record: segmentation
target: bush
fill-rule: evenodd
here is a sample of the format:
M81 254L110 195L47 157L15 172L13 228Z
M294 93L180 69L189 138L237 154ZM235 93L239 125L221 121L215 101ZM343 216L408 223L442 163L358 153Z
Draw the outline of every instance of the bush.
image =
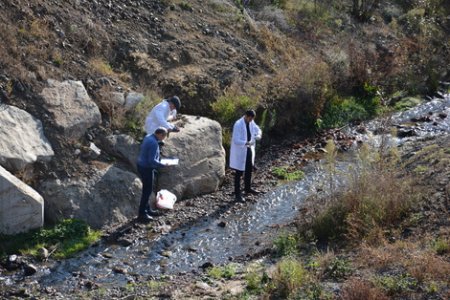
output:
M340 299L345 300L385 300L389 299L379 288L375 287L372 283L358 279L354 278L346 282L343 287L340 297Z
M354 97L344 99L336 98L332 100L326 105L322 118L320 118L317 124L319 129L326 128L331 128L340 127L352 121L368 119L369 115L362 104L358 102Z
M126 114L126 118L124 126L126 130L133 134L135 138L140 139L143 137L143 129L145 122L146 117L151 110L162 98L155 92L150 90L145 93L145 98L141 101L138 104L134 109Z
M220 278L230 279L235 276L236 272L236 267L234 264L230 264L222 267L213 267L209 268L207 272L208 276L209 276L217 280L222 279Z
M376 284L385 290L387 294L392 296L396 295L400 295L410 291L417 287L417 281L413 278L406 274L399 274L401 275L384 276L380 276L375 279Z
M283 234L278 237L274 242L275 250L275 252L278 257L287 256L292 256L298 254L298 244L299 242L297 236L296 236L292 234Z
M434 242L433 247L435 251L438 255L443 255L450 252L450 242L448 239L440 238Z
M279 262L276 266L276 270L273 276L273 280L274 288L273 294L283 299L287 298L297 293L302 286L306 283L307 277L307 273L300 262L294 259L290 258L286 258Z
M386 149L381 149L376 153L371 153L363 147L360 152L360 167L347 171L349 178L348 186L346 191L335 192L331 183L331 198L326 200L326 204L322 206L320 210L314 213L312 217L301 230L302 234L307 236L308 228L312 233L312 235L321 241L331 241L345 238L349 241L359 242L363 240L370 242L376 242L380 236L381 230L391 228L400 222L411 210L422 195L416 186L416 181L406 175L401 176L394 155L387 157ZM329 182L333 182L333 174Z
M244 114L246 110L250 109L254 109L257 103L249 97L244 95L225 95L218 98L217 101L211 104L212 109L215 114L217 119L222 125L227 126L232 126L232 124Z

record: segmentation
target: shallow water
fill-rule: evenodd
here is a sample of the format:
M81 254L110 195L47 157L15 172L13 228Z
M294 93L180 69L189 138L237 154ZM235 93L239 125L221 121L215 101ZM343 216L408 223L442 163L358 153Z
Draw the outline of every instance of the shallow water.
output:
M326 190L325 185L330 185L330 180L324 167L324 163L321 161L310 164L305 170L305 178L301 181L281 186L258 198L257 202L219 220L215 218L201 218L193 226L176 230L153 241L141 240L128 247L110 247L102 245L90 249L78 257L64 261L52 271L48 269L41 270L34 277L43 284L64 290L74 288L78 281L76 277L81 273L84 278L103 284L124 285L136 275L145 276L197 271L204 263L223 264L262 250L267 246L267 237L278 231L278 227L292 222L296 217L305 199L318 190ZM405 141L435 135L450 134L450 99L448 95L444 100L434 100L408 111L391 116L390 123L398 128L413 128L418 135L402 139L385 134L391 145L400 145ZM337 165L338 175L334 177L336 186L343 185L348 177L346 173L349 166L358 167L355 150L338 156ZM367 132L359 135L359 139L367 141L375 145L379 144L383 135L374 134L384 122L376 120L366 124ZM411 118L420 118L432 112L433 122L411 122ZM112 270L118 266L127 271L127 274L120 274ZM445 113L449 116L445 118L438 117L437 113ZM106 251L113 257L109 259L103 256ZM225 221L225 226L217 226L220 221Z

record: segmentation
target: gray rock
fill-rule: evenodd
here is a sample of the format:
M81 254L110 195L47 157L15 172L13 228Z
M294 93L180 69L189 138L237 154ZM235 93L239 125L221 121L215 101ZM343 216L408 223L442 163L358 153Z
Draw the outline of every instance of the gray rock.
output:
M126 97L125 104L125 108L129 110L135 108L139 103L145 99L145 97L143 94L134 92L130 92Z
M125 222L129 219L137 215L142 186L141 181L137 178L135 174L125 171L113 166L108 166L103 169L93 170L93 175L75 179L67 179L63 181L57 179L44 182L40 187L46 199L46 218L52 222L67 218L77 218L85 221L94 228L100 228L105 225L115 225Z
M0 166L0 233L7 234L14 234L27 231L31 229L42 227L44 219L44 201L41 195L33 189L24 183Z
M23 268L24 270L24 275L26 276L30 276L36 273L38 269L37 268L37 267L32 264L24 264Z
M160 174L158 180L158 189L167 189L175 194L179 198L185 198L216 191L224 179L225 173L225 151L222 145L222 136L221 127L218 122L203 117L183 116L183 124L180 132L176 133L171 133L165 144L162 148L162 154L167 157L178 157L180 161L178 166L169 167L160 170Z
M115 156L121 158L127 162L132 168L136 173L136 164L137 158L139 154L140 146L132 137L124 134L118 135L112 135L108 136L101 141L102 147L106 151Z
M112 92L110 95L110 99L111 103L115 106L121 106L125 105L125 97L124 93L118 92Z
M54 153L50 143L44 135L43 129L41 121L35 118L25 111L15 107L6 105L1 105L0 110L0 164L11 171L18 171L38 160L50 160Z
M81 81L72 81L72 80L61 82L53 80L48 80L49 88L44 88L41 94L45 104L45 107L52 113L55 124L63 129L64 134L69 138L77 139L84 135L86 129L98 124L101 122L101 115L98 107L90 98L86 90Z

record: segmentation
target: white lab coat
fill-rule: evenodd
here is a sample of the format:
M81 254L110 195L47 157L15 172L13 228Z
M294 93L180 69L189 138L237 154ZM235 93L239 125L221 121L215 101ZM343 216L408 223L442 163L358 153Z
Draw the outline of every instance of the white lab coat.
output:
M248 148L245 144L247 143L247 132L244 117L236 121L233 127L231 146L230 153L230 167L236 170L245 171L246 157ZM254 164L255 154L255 140L261 139L262 131L254 121L251 121L249 125L251 136L250 142L252 144L250 148L252 152L252 165Z
M168 122L170 114L170 109L168 100L164 100L158 104L151 110L146 119L144 127L145 131L149 134L153 134L158 127L163 127L169 130L174 128L174 125Z

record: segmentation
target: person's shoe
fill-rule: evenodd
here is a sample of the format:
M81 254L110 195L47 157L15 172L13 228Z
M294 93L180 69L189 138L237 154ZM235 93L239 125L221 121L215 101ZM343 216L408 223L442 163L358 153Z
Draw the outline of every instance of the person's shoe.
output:
M162 212L161 212L157 210L150 209L148 212L148 215L154 217L158 217L162 215Z
M250 188L251 189L245 190L246 195L247 194L253 194L255 195L260 193L260 192L254 189Z
M147 223L155 219L151 216L147 214L141 214L143 215L139 215L137 221L143 223Z
M235 197L235 201L238 202L245 202L245 199L241 196L243 195L236 195Z

